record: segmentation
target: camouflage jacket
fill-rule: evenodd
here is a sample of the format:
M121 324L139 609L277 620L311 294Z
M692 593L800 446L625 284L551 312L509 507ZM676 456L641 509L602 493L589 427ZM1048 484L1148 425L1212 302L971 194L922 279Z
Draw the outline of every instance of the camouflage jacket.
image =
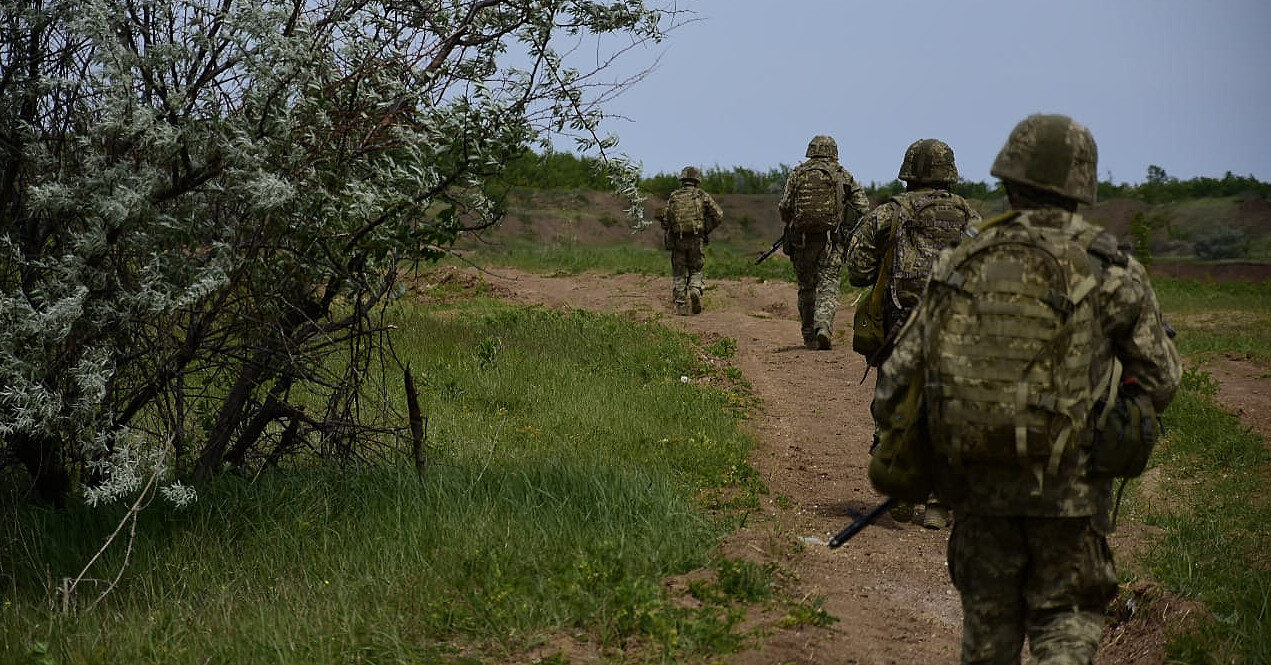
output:
M884 255L889 249L888 240L901 217L901 205L894 199L881 204L872 210L860 220L849 241L846 267L850 284L859 287L869 287L876 283ZM981 220L979 214L960 196L950 193L951 197L964 204L969 212L968 227L976 226ZM931 194L933 189L924 188L899 194L895 199L914 199Z
M696 191L702 200L702 206L704 229L704 234L710 234L723 220L723 210L710 194L696 185L684 184L675 191L686 189ZM667 209L665 206L654 215L663 230L670 230L671 223L667 214Z
M1136 378L1160 412L1172 399L1181 378L1180 358L1165 330L1161 310L1143 265L1118 251L1114 237L1104 232L1089 251L1099 266L1099 285L1094 293L1098 324L1102 334L1097 339L1091 376L1103 376L1115 357L1123 364L1124 376ZM937 494L957 511L969 514L1051 517L1106 516L1111 504L1111 479L1091 477L1087 472L1090 431L1082 432L1080 454L1063 465L1056 476L1035 475L1017 466L998 468L955 469L946 463L937 470ZM876 405L892 404L924 366L924 340L928 338L929 313L940 292L929 290L916 313L901 330L892 353L880 369L875 398ZM1059 210L1034 210L1023 212L1034 226L1050 226L1074 229L1091 226L1079 216ZM970 240L953 252L943 253L932 272L939 275L961 250L973 248L976 242ZM879 409L874 415L877 422L885 422L893 416Z
M832 170L837 172L843 181L845 209L844 216L852 215L853 221L866 214L870 208L870 203L864 189L849 172L836 161L825 157L816 157L806 161L798 166L789 174L782 197L778 205L779 212L782 220L785 224L789 224L793 218L794 210L794 197L795 193L793 183L798 181L797 174L800 169L807 168L812 165L824 166L828 162L831 166Z

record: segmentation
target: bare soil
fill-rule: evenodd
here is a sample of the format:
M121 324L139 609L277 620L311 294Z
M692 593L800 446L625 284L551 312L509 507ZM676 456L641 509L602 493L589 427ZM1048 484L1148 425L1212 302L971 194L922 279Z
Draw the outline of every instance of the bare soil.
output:
M750 459L769 489L761 510L723 544L725 554L780 566L795 597L821 606L839 621L827 627L782 627L783 608L754 613L748 624L764 636L754 648L723 660L733 665L787 664L894 664L959 662L961 612L958 598L948 578L945 551L948 533L896 522L886 515L839 550L830 550L824 543L853 517L883 500L869 488L866 472L872 425L868 412L874 382L860 357L851 351L848 335L853 303L843 302L836 325L835 348L824 352L802 348L792 283L708 280L702 315L679 317L671 311L668 278L637 275L548 277L500 267L482 276L496 294L515 302L616 313L637 320L654 321L710 339L724 335L736 340L738 352L733 360L761 402L751 424L759 442ZM1166 638L1206 610L1151 585L1127 589L1114 607L1098 665L1152 665L1164 663ZM1233 368L1220 363L1215 374L1225 382L1232 376L1244 377L1254 385L1237 389L1250 400L1243 409L1261 414L1261 427L1267 427L1271 395L1265 373L1256 376L1244 365L1232 359ZM1125 520L1111 540L1120 561L1157 535L1151 528ZM592 662L585 649L569 649L573 656Z

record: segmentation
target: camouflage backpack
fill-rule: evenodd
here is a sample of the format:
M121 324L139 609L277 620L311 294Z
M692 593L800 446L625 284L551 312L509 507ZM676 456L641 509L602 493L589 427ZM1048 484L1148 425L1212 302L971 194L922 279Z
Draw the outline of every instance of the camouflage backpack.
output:
M705 208L701 190L695 187L682 187L672 192L669 198L666 214L670 230L679 234L701 234L705 228Z
M1088 250L1102 231L1088 227L1077 236L1068 228L1051 228L1029 223L1029 214L1012 212L985 223L979 235L957 247L932 276L924 315L930 317L925 344L925 376L929 426L936 449L946 455L954 468L1019 466L1038 476L1057 474L1062 459L1074 455L1095 399L1090 372L1098 332L1093 293L1098 285Z
M970 212L965 203L947 191L936 190L919 196L898 196L891 199L900 209L899 219L891 236L892 261L886 289L889 307L898 312L907 310L917 305L939 252L957 243L966 231Z
M794 177L796 177L791 227L799 231L809 233L818 233L827 231L838 226L845 206L843 181L830 162L820 163L812 162L799 167Z

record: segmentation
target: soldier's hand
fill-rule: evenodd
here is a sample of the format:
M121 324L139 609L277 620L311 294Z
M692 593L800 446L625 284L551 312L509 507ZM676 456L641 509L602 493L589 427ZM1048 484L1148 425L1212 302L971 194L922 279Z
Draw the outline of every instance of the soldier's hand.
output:
M702 242L703 246L708 246L710 243L710 238L709 234L704 234L703 237Z

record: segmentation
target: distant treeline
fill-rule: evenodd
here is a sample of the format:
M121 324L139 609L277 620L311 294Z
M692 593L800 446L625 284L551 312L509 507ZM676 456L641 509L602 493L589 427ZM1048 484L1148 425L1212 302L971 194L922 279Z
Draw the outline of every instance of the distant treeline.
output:
M1145 181L1139 184L1103 182L1098 183L1098 199L1130 198L1152 203L1164 203L1201 198L1242 197L1271 198L1271 183L1262 182L1251 176L1238 176L1229 171L1222 178L1200 177L1184 180L1169 176L1163 168L1153 165L1148 167ZM504 180L510 186L543 189L587 189L603 191L609 189L609 182L595 159L561 152L541 154L528 152L508 167ZM757 171L741 167L726 169L717 165L703 169L702 187L713 194L778 194L782 192L791 167L783 164L766 171ZM952 190L967 198L983 200L1004 197L999 183L960 181ZM658 173L641 181L640 189L652 196L666 196L680 184L678 173ZM898 179L887 183L870 183L865 188L871 199L878 201L904 191L904 183Z

